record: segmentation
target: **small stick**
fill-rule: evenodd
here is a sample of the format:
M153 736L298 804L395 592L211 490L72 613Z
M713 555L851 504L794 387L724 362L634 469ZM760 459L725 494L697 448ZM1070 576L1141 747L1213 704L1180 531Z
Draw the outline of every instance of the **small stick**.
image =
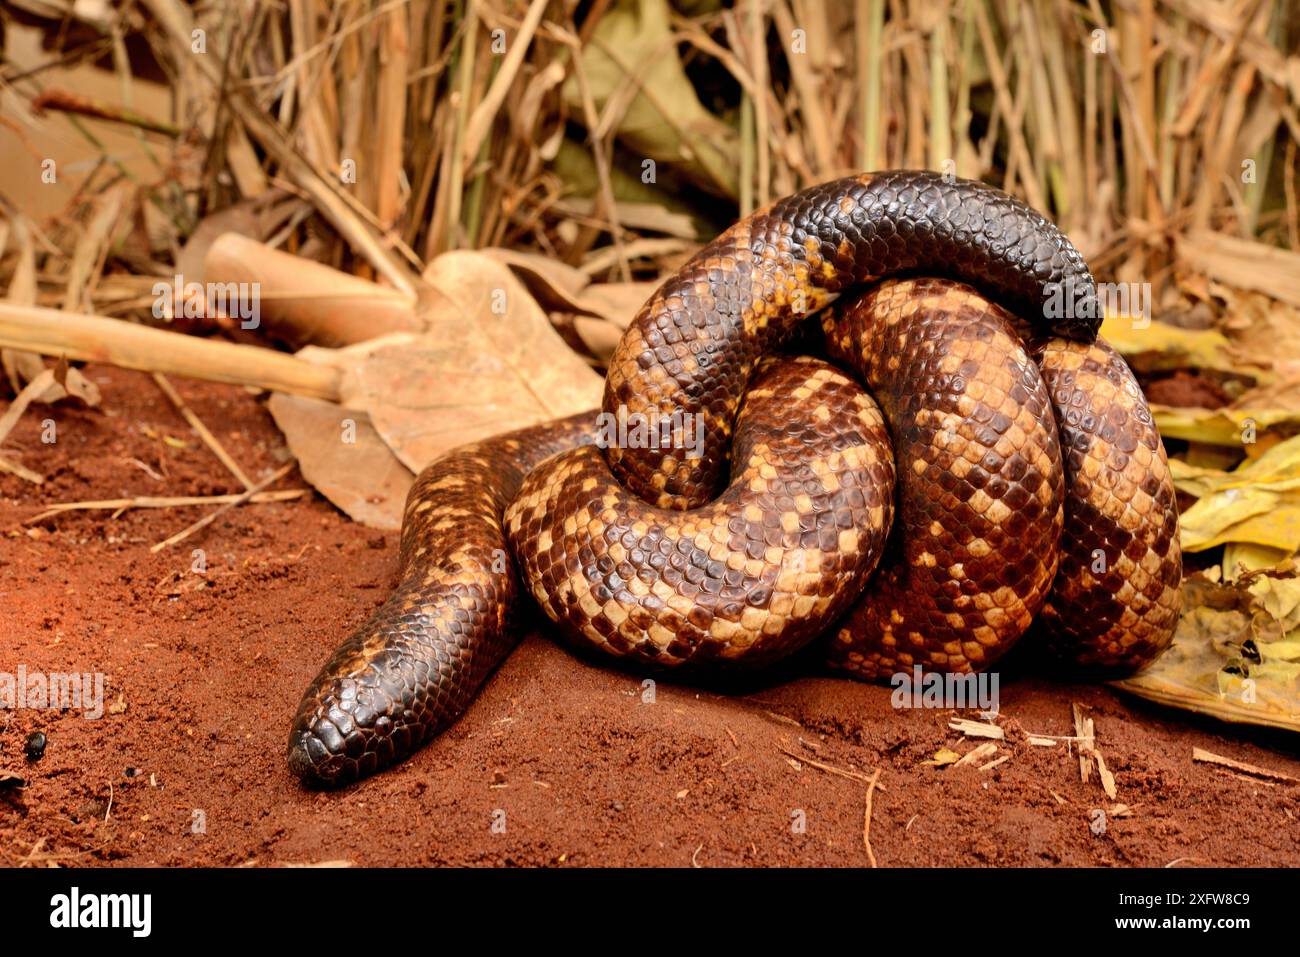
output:
M15 426L32 401L50 387L55 382L54 369L44 369L23 388L16 396L0 419L0 443L4 440ZM37 473L4 457L0 457L0 471L9 472L37 485L43 484L45 478Z
M1079 703L1072 703L1072 711L1076 734L1076 740L1080 741L1079 750L1079 765L1082 783L1087 783L1090 779L1093 768L1092 754L1095 750L1095 736L1094 729L1091 719L1085 718Z
M1115 779L1113 773L1107 768L1102 754L1098 751L1094 751L1093 754L1097 763L1097 767L1104 793L1112 800L1117 800L1117 789Z
M163 374L155 372L152 376L155 382L199 437L230 472L238 479L245 489L253 488L253 483L196 414L189 408L179 394Z
M151 546L150 551L154 553L179 542L209 525L223 514L250 499L256 494L286 475L297 465L296 461L290 461L285 466L222 506L166 540Z
M949 723L949 728L959 732L966 737L990 738L1000 740L1005 740L1005 732L1003 728L987 722L979 722L962 718L952 718Z
M864 773L840 768L820 762L779 745L779 750L795 760L831 774L862 782L870 782L872 778ZM880 790L886 790L881 786ZM878 768L876 774L880 773Z
M959 767L981 761L987 757L991 757L997 753L997 746L991 742L986 742L977 746L967 753L959 760L953 764L953 767Z
M20 418L32 401L46 390L55 382L53 369L46 369L28 383L15 397L0 419L0 443L4 440L16 425Z
M1222 756L1197 747L1193 747L1193 761L1213 764L1232 769L1242 773L1266 779L1289 783L1300 784L1300 779L1278 772Z
M870 841L870 832L872 816L873 794L880 776L882 769L877 768L870 779L865 799L863 839L865 849L870 861L870 866L875 869L878 865Z
M24 524L36 523L67 511L80 510L125 510L133 508L170 508L231 503L240 498L244 492L212 496L188 496L164 497L142 496L131 498L80 501L55 505L37 515L25 520ZM287 501L310 494L310 489L303 488L256 493L247 500L259 504Z
M51 88L36 96L31 102L31 108L38 114L51 110L88 116L178 138L182 131L175 125L117 106L93 100L65 90Z
M337 368L320 365L266 348L204 339L109 318L0 302L0 348L9 348L75 360L106 362L124 368L166 373L268 389L338 402L344 373Z
M3 457L0 457L0 471L5 471L16 475L34 484L41 485L44 481L44 477L37 473Z

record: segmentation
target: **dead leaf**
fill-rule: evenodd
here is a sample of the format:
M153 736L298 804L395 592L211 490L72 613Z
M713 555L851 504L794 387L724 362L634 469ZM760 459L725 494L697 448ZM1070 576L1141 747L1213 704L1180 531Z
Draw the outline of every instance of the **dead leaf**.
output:
M961 759L961 755L954 751L945 747L935 752L932 758L922 762L923 765L941 767L954 764Z
M1197 229L1178 239L1176 249L1177 257L1186 267L1235 286L1265 293L1275 299L1300 306L1300 254L1263 243Z
M1182 488L1195 487L1200 494L1199 500L1180 517L1182 548L1187 551L1200 551L1230 542L1248 543L1291 554L1300 548L1300 436L1279 442L1254 460L1248 460L1232 472L1192 468L1181 464L1177 470Z
M1183 587L1184 609L1171 647L1156 662L1136 676L1112 683L1117 687L1153 701L1230 721L1300 731L1300 586L1293 561L1277 567L1241 574L1234 582L1216 582L1213 576L1199 573L1186 577Z
M441 295L439 304L428 317L428 333L418 336L392 336L343 350L330 357L331 362L352 361L354 370L343 386L345 405L366 411L387 445L412 472L417 472L443 452L490 436L598 407L604 381L560 338L535 300L507 267L480 252L456 251L437 256L423 276ZM303 357L320 356L320 352L302 350Z
M624 0L604 12L590 40L582 47L582 60L588 86L600 114L607 114L610 101L620 97L627 105L618 112L617 138L634 154L675 166L701 186L730 197L737 196L738 171L734 158L737 133L702 106L679 58L667 0ZM564 87L564 97L572 115L583 116L581 92L577 78L571 75Z
M401 527L405 498L415 474L401 463L374 429L367 414L363 411L347 409L327 401L277 393L271 397L268 407L298 462L303 477L332 503L355 521L372 528L395 530Z

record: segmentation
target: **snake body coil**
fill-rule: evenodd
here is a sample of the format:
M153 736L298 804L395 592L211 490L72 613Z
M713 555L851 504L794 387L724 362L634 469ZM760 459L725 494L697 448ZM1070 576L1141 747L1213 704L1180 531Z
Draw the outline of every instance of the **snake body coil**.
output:
M603 412L626 421L699 423L699 442L600 444L595 412L480 442L445 455L422 472L406 501L399 589L331 658L304 695L289 738L289 765L307 784L340 785L402 758L459 716L515 640L511 619L521 602L512 554L527 588L568 639L642 666L712 669L759 666L825 635L828 664L867 679L883 679L901 669L976 670L991 666L1034 623L1046 648L1077 667L1132 670L1167 647L1178 615L1181 568L1173 488L1158 435L1133 376L1113 350L1094 339L1100 319L1092 277L1070 242L1031 208L985 185L904 170L837 180L781 200L734 225L667 280L634 319L609 363ZM805 316L820 311L829 356L871 391L819 359L767 357ZM1071 309L1048 305L1063 288ZM854 285L864 291L823 308Z

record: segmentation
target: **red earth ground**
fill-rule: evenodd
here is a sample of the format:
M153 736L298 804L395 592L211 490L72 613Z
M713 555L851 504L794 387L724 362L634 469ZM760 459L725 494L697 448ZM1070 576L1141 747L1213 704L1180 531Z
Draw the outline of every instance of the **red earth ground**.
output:
M660 680L653 704L644 702L640 677L578 659L537 631L526 636L460 723L402 766L338 793L304 792L285 766L286 735L299 695L333 646L372 611L395 581L397 536L357 526L314 493L292 502L241 506L174 548L149 550L213 507L71 512L33 524L27 520L57 502L136 496L214 495L238 489L147 376L94 365L86 370L104 392L101 410L70 404L30 409L5 443L4 454L47 478L41 487L0 472L0 672L101 672L105 677L103 717L27 708L0 712L0 769L25 781L0 781L0 864L267 865L348 861L360 865L865 865L864 812L870 774L881 771L872 799L870 846L879 865L1291 865L1300 860L1300 785L1264 781L1192 761L1193 746L1300 778L1295 738L1228 727L1150 706L1110 688L1007 675L1000 689L1005 761L987 770L926 764L942 748L964 753L978 744L947 728L953 711L893 709L889 690L826 676L797 677L732 694ZM239 388L178 380L179 392L250 474L260 477L287 460L283 441L260 399ZM1031 746L1025 733L1069 736L1074 702L1095 720L1098 747L1115 778L1118 796L1107 799L1096 776L1082 783L1077 755L1065 746ZM24 742L36 730L48 736L43 758L28 761ZM1094 834L1095 809L1130 808ZM56 444L40 441L44 418L56 422ZM206 574L190 571L196 547L207 553ZM303 487L295 472L276 487Z

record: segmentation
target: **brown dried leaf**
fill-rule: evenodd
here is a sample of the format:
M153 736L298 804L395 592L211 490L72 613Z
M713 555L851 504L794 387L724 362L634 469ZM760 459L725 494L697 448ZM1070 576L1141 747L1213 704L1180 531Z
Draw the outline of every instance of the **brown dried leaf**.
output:
M374 429L367 414L322 400L276 393L271 398L268 407L298 462L302 475L326 498L355 521L373 528L395 530L400 528L404 501L414 476L397 458Z
M481 253L459 251L442 254L427 267L424 277L439 294L427 318L429 332L419 336L392 336L344 350L333 359L356 362L344 387L346 405L367 411L376 430L405 466L416 472L445 451L489 436L595 408L601 400L602 380L560 338L535 300L506 266Z

